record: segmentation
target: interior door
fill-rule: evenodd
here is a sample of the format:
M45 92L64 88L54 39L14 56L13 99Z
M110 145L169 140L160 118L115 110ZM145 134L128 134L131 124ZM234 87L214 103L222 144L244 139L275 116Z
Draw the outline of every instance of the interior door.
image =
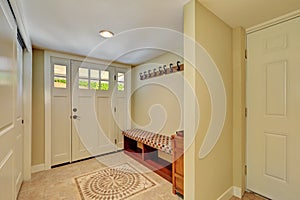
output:
M51 166L56 165L72 161L71 160L71 122L70 118L71 114L70 97L70 85L71 87L70 78L70 63L68 59L66 59L51 57L51 64L52 68L51 71L52 83L51 112Z
M247 187L248 189L275 200L294 200L299 199L300 173L300 158L299 154L300 150L300 114L300 58L299 54L300 50L300 17L291 20L248 35L247 39L248 51L247 80L247 105L248 109L247 128L247 164L248 168L247 179Z
M76 160L91 156L95 156L110 152L115 150L112 124L113 122L111 111L111 91L113 87L113 72L112 68L85 62L71 61L72 69L72 111L73 120L72 137L74 138L72 144L73 161Z

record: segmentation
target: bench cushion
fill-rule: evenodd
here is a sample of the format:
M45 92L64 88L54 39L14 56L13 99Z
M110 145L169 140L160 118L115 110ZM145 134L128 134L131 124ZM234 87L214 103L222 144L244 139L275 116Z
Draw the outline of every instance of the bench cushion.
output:
M123 130L123 135L125 135L127 137L157 149L169 154L172 154L172 141L170 136L160 134L147 131L135 128L134 128L124 131Z

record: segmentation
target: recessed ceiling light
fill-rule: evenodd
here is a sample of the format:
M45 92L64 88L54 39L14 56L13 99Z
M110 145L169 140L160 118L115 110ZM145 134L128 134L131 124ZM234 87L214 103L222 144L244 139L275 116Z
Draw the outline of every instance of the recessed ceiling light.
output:
M106 30L101 30L99 33L100 36L104 38L110 38L114 36L114 33L110 31Z

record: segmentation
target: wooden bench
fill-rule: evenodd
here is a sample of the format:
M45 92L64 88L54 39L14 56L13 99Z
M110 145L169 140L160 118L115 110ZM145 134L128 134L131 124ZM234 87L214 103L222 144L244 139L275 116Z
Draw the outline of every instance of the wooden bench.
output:
M169 136L159 134L139 129L131 129L123 132L124 138L124 152L147 167L167 180L172 183L172 161L171 163L163 159L158 156L158 150L171 155L173 154L172 145L172 138Z

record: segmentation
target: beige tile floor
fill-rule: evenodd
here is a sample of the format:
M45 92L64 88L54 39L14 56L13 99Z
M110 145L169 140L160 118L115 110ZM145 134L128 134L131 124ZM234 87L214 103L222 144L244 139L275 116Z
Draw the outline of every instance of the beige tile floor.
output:
M144 193L134 195L131 199L136 200L144 199L151 200L181 200L180 197L172 193L172 185L167 181L156 174L150 171L136 161L127 156L122 152L112 154L101 157L97 159L91 159L67 165L41 172L35 173L32 176L32 180L23 182L19 195L18 200L80 200L81 198L75 183L74 178L75 177L95 171L108 166L113 166L125 163L129 163L141 172L145 173L145 175L153 180L157 183L157 187L146 190Z
M92 172L108 166L113 166L125 163L127 162L153 180L157 183L157 187L150 189L143 193L135 195L130 199L135 200L145 199L150 200L183 200L178 196L172 194L172 184L149 170L136 161L127 156L122 152L117 153L99 157L96 159L91 159L67 165L41 172L35 173L32 176L32 180L23 182L19 195L18 200L81 200L80 195L75 183L74 178L78 176ZM265 199L250 193L246 193L242 200L265 200ZM233 197L229 200L239 200L237 197Z

